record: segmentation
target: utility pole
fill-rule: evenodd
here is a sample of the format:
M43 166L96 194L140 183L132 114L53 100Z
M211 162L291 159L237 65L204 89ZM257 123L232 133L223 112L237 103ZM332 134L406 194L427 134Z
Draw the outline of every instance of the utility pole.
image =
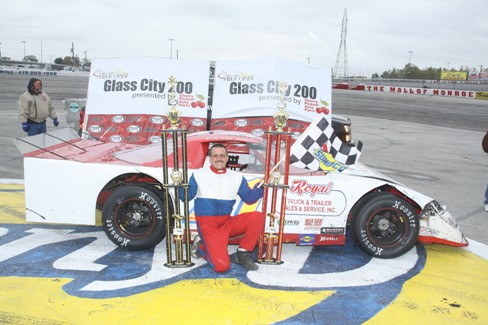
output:
M75 57L74 48L74 44L72 41L72 46L71 50L72 54L72 59L73 69L75 66Z
M172 53L173 43L174 39L171 38L169 39L170 43L170 59L172 59Z

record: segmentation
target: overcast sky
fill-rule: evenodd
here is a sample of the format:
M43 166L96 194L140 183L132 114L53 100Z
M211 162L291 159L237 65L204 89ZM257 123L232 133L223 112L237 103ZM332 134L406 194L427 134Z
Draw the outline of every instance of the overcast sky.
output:
M227 60L267 57L289 59L334 68L339 50L344 12L347 7L347 28L346 49L349 74L368 76L395 68L403 68L409 61L422 69L429 67L457 68L461 66L488 69L488 1L484 0L287 0L141 0L135 1L103 0L64 1L58 0L32 1L1 0L0 32L1 54L15 60L21 60L24 54L34 56L46 63L58 57L71 56L71 44L74 43L75 55L90 59L120 57L170 57L182 59Z

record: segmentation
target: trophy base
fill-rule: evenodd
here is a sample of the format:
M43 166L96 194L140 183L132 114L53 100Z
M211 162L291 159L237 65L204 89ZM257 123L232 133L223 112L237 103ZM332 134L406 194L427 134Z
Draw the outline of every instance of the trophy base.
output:
M284 261L275 261L277 260L273 258L272 260L265 260L259 261L258 259L257 263L259 264L270 265L280 265L284 263Z
M171 263L165 263L164 266L170 268L184 268L191 267L195 265L194 263L179 263L173 262Z

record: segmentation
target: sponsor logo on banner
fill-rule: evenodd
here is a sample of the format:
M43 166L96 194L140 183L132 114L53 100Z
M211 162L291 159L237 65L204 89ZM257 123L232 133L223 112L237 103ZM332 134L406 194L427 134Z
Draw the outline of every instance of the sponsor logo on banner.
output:
M165 122L165 118L161 116L152 116L150 119L151 123L156 124L163 124Z
M125 117L120 115L115 115L117 116L113 116L111 120L113 121L111 122L117 123L121 123L125 122L126 118Z
M261 129L254 129L256 130L252 130L251 133L254 135L259 136L263 136L265 133L265 131Z
M249 124L248 120L243 119L239 119L234 122L234 125L238 127L244 127L248 125Z
M220 120L218 121L214 121L214 126L218 127L220 126L224 126L226 125L226 121L224 120Z
M102 131L104 129L101 126L97 125L92 125L89 127L89 131L93 133L98 133Z
M144 133L151 134L157 133L159 130L159 128L151 127L145 127L143 130Z
M140 136L128 135L126 138L126 142L129 143L141 143L145 141L145 138Z
M204 121L200 119L192 119L190 123L192 124L190 125L196 126L200 126L204 125Z
M108 71L108 72L103 70L97 69L91 74L98 79L121 79L126 78L128 77L128 73L122 70L118 69L115 70L117 71Z
M152 143L157 143L161 142L161 137L157 136L153 136L149 137L148 141Z
M109 138L110 142L118 143L123 141L125 139L122 136L118 135L114 135Z
M142 128L140 126L136 125L132 125L128 127L127 130L130 133L137 133L141 132Z
M237 81L250 81L254 80L255 76L251 74L246 72L242 72L238 74L229 74L225 72L222 72L217 75L218 78L224 80L228 82Z

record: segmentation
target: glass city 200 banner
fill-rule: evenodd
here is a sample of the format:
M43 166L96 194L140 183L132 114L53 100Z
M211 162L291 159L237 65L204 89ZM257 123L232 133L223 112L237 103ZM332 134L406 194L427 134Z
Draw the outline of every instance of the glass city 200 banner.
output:
M155 58L135 58L133 59L108 59L96 60L92 64L88 90L85 131L92 136L113 142L124 142L144 144L159 141L159 133L163 124L167 124L166 116L169 108L168 99L168 94L174 91L176 95L176 109L181 112L182 122L191 131L205 130L208 101L209 77L209 61L184 61ZM169 80L172 76L176 81L175 87L170 87Z
M284 93L284 101L289 118L301 121L311 122L320 112L326 111L330 119L331 101L331 75L330 68L322 67L293 61L277 59L254 59L252 60L226 61L217 61L215 65L214 97L213 99L212 118L273 116L277 110L277 105L281 96L278 85L279 82L285 82L287 87Z

